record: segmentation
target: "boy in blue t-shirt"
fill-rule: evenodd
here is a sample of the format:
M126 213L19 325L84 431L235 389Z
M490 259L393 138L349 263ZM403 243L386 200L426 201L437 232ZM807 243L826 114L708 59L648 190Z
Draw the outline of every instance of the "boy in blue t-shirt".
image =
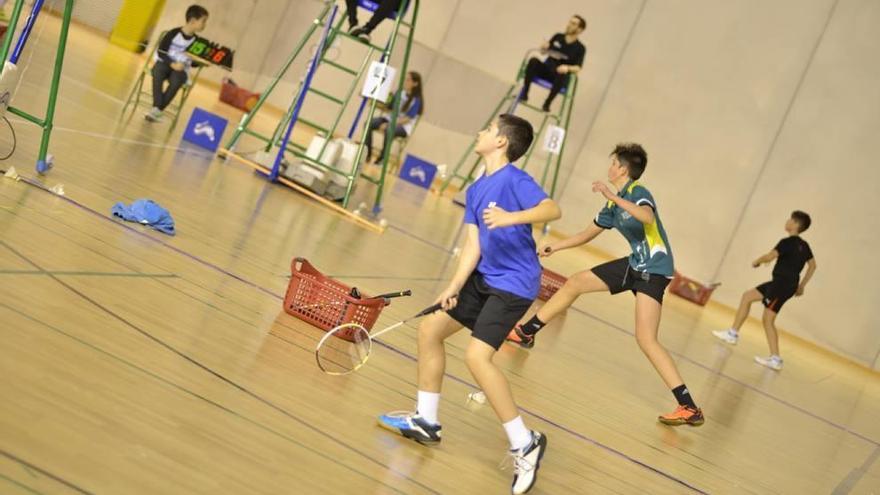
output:
M558 251L586 244L607 229L617 229L631 245L632 254L572 275L560 290L529 320L511 331L508 339L526 348L534 347L536 333L550 320L573 304L580 295L592 292L608 292L615 294L630 290L635 296L635 336L640 348L672 392L679 405L674 412L657 417L660 422L669 425L684 425L699 426L704 423L704 417L684 383L671 356L657 339L664 292L674 272L672 250L659 215L657 204L649 190L637 182L647 166L647 154L640 144L633 143L617 144L611 155L611 164L608 170L608 179L617 192L612 191L604 182L596 181L592 187L593 192L602 194L607 203L585 230L569 238L542 246L540 256L549 256Z
M486 173L473 183L467 191L465 221L466 239L454 277L437 299L446 311L436 313L423 321L418 332L418 399L416 412L402 415L380 415L379 425L424 444L438 443L441 439L438 417L439 394L445 369L444 340L464 327L471 329L472 337L465 354L465 362L502 423L510 441L514 467L512 494L523 494L532 487L547 443L545 435L526 428L515 403L505 376L492 360L511 327L526 313L539 291L541 270L530 224L552 221L561 216L560 209L530 176L512 163L526 152L534 138L532 126L524 119L506 114L498 117L488 128L479 133L475 150L486 162Z

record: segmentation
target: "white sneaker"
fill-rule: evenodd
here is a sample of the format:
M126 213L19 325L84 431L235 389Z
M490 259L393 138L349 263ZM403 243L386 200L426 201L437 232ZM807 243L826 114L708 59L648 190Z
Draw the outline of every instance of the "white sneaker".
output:
M546 449L547 443L546 436L540 432L532 430L532 434L533 438L531 443L523 449L516 451L511 451L509 455L513 458L514 474L513 482L511 488L511 493L515 495L523 494L529 491L534 485L536 481L540 462Z
M776 371L780 371L783 367L783 360L780 356L776 355L772 355L766 358L759 356L755 356L755 361L760 364Z
M729 344L733 345L737 344L738 338L738 332L732 329L724 329L726 330L713 331L712 333L719 339Z
M145 114L145 119L150 122L157 122L162 121L163 111L155 107L153 107L150 111Z

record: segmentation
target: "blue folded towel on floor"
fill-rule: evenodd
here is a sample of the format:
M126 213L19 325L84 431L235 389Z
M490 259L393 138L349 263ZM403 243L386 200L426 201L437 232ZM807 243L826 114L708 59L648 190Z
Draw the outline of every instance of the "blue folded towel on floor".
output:
M117 203L112 207L111 212L114 215L128 221L136 222L148 225L163 233L171 235L175 234L174 220L168 211L153 201L148 199L140 199L128 206L121 202Z

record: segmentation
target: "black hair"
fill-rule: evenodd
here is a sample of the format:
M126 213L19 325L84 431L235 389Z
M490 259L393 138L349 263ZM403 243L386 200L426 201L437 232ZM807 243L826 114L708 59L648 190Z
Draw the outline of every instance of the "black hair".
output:
M615 156L627 169L629 177L634 180L638 180L644 172L647 164L647 155L642 146L636 143L619 143L612 152L610 156Z
M811 223L811 218L808 214L804 212L799 210L792 211L791 217L798 225L798 233L801 233L805 231L810 227Z
M208 10L200 5L194 4L187 8L185 16L187 22L193 20L197 20L205 17L209 15Z
M510 162L514 162L526 153L530 146L534 138L534 131L532 125L526 120L511 114L503 114L498 117L497 125L498 129L498 134L507 138L508 142L508 147L506 153L507 157Z
M579 23L580 28L582 31L586 29L587 23L585 19L581 16L577 15L572 16L577 19Z
M416 84L412 91L412 93L401 110L401 112L407 112L417 97L420 103L418 110L418 115L422 115L425 107L423 95L423 86L421 74L411 70L408 74Z

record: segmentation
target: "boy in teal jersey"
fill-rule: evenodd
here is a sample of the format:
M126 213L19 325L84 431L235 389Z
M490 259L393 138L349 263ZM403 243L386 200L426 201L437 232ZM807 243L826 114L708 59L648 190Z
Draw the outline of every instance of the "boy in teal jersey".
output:
M674 270L672 251L653 197L648 190L637 182L646 168L647 156L643 148L636 143L618 144L611 154L611 165L608 171L608 179L619 192L613 193L603 181L593 182L592 190L603 195L608 201L588 228L570 238L542 246L538 255L545 257L559 251L588 243L606 229L617 229L630 244L633 253L629 256L572 275L561 289L527 322L514 328L507 338L525 348L533 348L536 333L555 316L570 307L581 294L605 291L615 294L625 291L634 292L636 299L636 339L641 349L672 391L679 405L675 412L657 417L663 424L700 426L705 422L702 412L695 404L670 355L657 340L663 296Z

